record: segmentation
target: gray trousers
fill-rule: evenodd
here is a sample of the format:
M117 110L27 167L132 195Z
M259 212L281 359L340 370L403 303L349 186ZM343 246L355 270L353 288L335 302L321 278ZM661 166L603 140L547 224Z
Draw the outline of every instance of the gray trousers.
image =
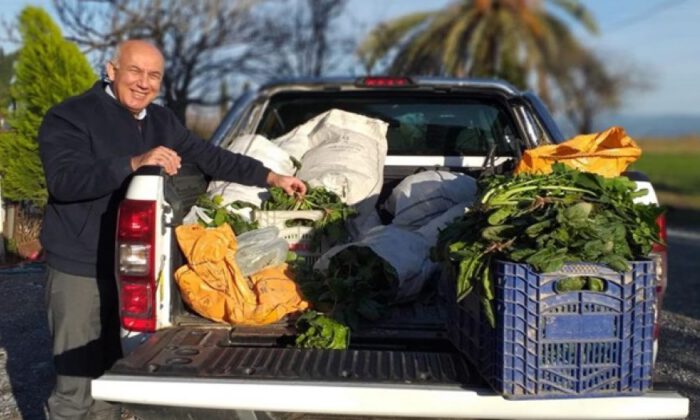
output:
M119 418L119 406L92 399L90 381L102 375L121 355L119 335L118 297L114 278L94 278L78 276L61 272L49 267L46 296L49 329L53 340L53 355L56 374L56 385L48 400L48 408L50 419L84 419Z

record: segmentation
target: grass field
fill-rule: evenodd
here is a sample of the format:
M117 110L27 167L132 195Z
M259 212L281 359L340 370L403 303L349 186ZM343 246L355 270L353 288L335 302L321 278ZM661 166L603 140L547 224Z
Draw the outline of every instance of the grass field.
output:
M700 136L673 139L649 139L637 140L643 152L639 161L635 162L631 168L643 172L649 176L659 197L661 204L669 208L669 219L673 224L688 225L700 228Z

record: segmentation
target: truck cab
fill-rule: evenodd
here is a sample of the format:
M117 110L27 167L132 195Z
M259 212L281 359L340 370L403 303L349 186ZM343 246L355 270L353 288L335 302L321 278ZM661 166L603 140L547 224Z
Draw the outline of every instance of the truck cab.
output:
M103 376L93 381L93 398L124 403L143 418L215 418L236 415L243 418L287 418L303 412L310 418L330 418L335 415L447 418L530 418L534 419L619 418L685 418L689 400L670 390L655 390L642 396L511 401L491 391L446 336L446 307L430 282L415 302L392 306L390 313L377 322L360 324L347 350L314 350L294 348L294 319L264 326L222 325L203 318L185 306L172 275L185 261L173 233L199 196L205 192L209 181L197 168L184 164L179 174L171 178L152 166L135 173L120 209L116 249L124 357ZM380 203L404 177L423 170L436 168L465 173L477 177L510 172L524 150L541 145L561 142L565 139L543 104L534 94L520 92L506 83L492 80L363 77L359 78L286 80L268 84L239 98L211 138L212 143L225 148L243 134L258 134L273 139L329 109L340 109L387 121L388 152ZM665 265L657 264L658 290L661 294L665 285ZM648 189L646 202L657 202L650 183L639 177L638 184ZM658 248L653 257L665 261L665 249ZM390 221L385 214L378 214L386 224Z

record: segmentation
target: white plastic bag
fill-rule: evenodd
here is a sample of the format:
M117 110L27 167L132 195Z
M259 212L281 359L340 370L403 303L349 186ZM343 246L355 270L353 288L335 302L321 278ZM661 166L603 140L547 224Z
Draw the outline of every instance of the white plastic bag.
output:
M223 198L222 203L226 204L238 201L249 203L259 209L263 201L269 199L269 192L267 189L253 186L248 186L236 183L223 181L211 181L207 190L207 195L211 198L219 194Z
M422 172L407 177L396 186L384 205L385 209L395 216L391 223L411 229L417 229L425 225L458 203L472 203L476 196L477 184L475 179L465 174L431 170Z
M183 219L183 224L197 224L200 219L207 224L211 223L214 220L206 214L204 208L194 205L193 205L189 212Z
M417 233L389 225L390 226L379 226L372 229L359 241L334 247L320 257L313 268L324 272L328 269L331 258L338 253L347 248L353 246L369 247L376 254L394 268L398 276L398 290L395 300L399 302L411 300L420 293L426 282L437 271L437 264L433 263L429 258L430 247L423 237Z
M263 245L273 241L279 237L280 232L279 228L272 226L244 232L236 237L237 245L238 249L247 247Z
M256 273L268 267L280 265L286 260L289 245L285 239L279 237L280 230L273 226L263 228L243 233L237 237L237 243L238 247L235 257L237 263L243 275L248 276Z

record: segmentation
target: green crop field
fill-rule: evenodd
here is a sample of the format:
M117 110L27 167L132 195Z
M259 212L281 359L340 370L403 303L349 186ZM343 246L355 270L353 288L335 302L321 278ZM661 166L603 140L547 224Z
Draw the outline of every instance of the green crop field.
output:
M647 139L638 141L643 153L641 158L631 166L631 169L638 170L648 175L653 183L661 204L669 208L670 221L675 224L700 226L700 137L696 136L677 139Z

